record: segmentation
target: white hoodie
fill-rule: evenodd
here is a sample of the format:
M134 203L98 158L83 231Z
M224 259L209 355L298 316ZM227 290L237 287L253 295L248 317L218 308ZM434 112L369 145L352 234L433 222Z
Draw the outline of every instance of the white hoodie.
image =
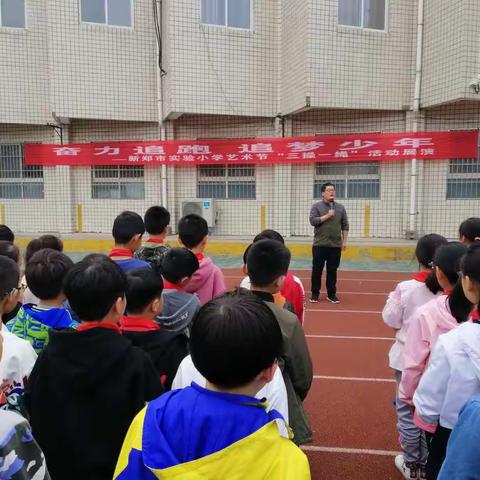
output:
M464 405L472 396L480 394L480 324L467 322L439 337L430 359L429 365L420 382L413 398L413 402L416 408L416 414L415 423L421 428L430 432L434 432L438 422L443 428L453 429L457 421L459 412Z

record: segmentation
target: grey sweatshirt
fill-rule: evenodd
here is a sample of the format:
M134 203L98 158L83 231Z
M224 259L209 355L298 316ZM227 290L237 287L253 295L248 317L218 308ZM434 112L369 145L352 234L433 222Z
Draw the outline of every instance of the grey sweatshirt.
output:
M330 209L330 206L322 200L314 204L311 209L309 219L311 224L314 228L314 246L331 247L342 248L342 231L349 231L349 224L347 214L344 206L336 202L334 204L335 216L324 222L320 222L320 217L326 215Z
M163 308L160 316L156 318L157 322L161 324L166 330L177 332L184 332L188 335L189 333L188 328L193 318L200 308L201 304L197 295L173 289L165 289L163 292Z

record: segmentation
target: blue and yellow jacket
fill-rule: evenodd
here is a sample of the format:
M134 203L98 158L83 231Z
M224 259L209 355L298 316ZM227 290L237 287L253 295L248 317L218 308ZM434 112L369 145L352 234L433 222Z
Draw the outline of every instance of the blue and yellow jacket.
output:
M288 428L278 412L265 410L266 403L253 397L210 391L192 383L191 387L166 393L152 402L139 413L132 423L124 442L114 476L114 480L145 480L168 479L196 480L205 479L227 479L231 480L258 479L307 480L311 478L307 457L288 438Z

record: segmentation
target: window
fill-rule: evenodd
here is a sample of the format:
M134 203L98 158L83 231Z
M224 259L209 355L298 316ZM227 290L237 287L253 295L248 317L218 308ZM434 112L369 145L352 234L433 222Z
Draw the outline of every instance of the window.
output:
M25 28L26 24L25 17L25 0L0 0L0 26L2 27Z
M81 18L83 22L96 23L115 26L130 27L132 26L132 0L81 0Z
M314 187L314 198L321 198L321 185L329 181L335 185L337 198L352 199L375 199L380 198L380 188L379 165L376 161L371 163L338 163L316 164Z
M232 199L256 199L256 191L255 167L251 165L238 164L240 165L225 165L201 166L197 167L197 198L203 198Z
M447 199L480 199L480 161L477 159L456 159L454 160L450 160L449 167L449 171L447 179Z
M7 199L41 199L44 197L43 172L43 167L39 166L25 166L24 161L23 146L16 144L0 144L0 198Z
M386 24L386 0L339 0L338 9L338 23L341 25L352 26L371 29L381 30L385 30Z
M97 199L145 199L144 171L143 166L97 166L92 168L92 198Z
M219 25L236 28L246 29L250 29L251 11L251 0L201 0L201 21L205 24Z

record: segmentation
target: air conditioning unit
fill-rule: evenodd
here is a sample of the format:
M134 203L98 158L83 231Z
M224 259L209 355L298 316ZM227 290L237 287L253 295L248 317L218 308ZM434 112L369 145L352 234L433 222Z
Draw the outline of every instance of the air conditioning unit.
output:
M206 220L209 228L215 227L216 223L216 212L214 200L210 199L194 199L190 200L182 200L182 216L191 214L195 214L200 216Z

